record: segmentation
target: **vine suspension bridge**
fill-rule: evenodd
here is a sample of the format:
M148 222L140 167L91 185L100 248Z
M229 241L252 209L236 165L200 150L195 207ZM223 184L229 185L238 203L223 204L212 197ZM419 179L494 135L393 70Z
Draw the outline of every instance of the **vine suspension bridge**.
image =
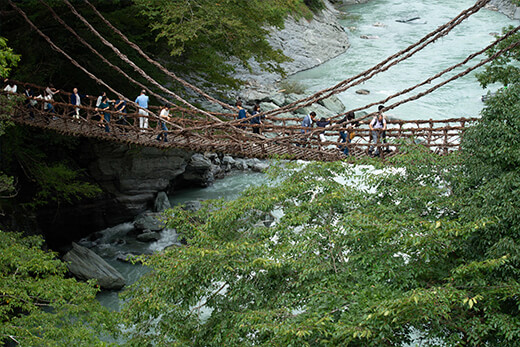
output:
M103 114L95 107L93 98L87 98L88 105L73 106L68 102L70 94L60 93L62 100L46 101L53 106L50 111L44 107L45 101L32 98L32 102L19 94L9 96L8 100L15 101L11 120L21 124L54 130L67 135L89 137L132 144L165 148L174 147L200 152L209 151L246 157L265 158L279 156L289 159L332 161L344 159L344 153L337 148L346 145L352 158L367 155L369 147L374 147L382 158L398 154L404 142L409 141L422 144L438 154L444 154L459 149L464 130L469 123L474 122L476 118L456 118L441 120L415 120L411 121L387 120L386 143L371 143L370 131L366 125L376 113L370 113L358 118L343 122L338 121L350 112L358 112L380 104L388 105L382 111L387 111L408 102L414 101L459 78L519 46L520 42L514 42L502 49L495 49L495 53L450 77L440 80L444 76L493 48L520 30L520 26L511 30L481 50L470 55L460 62L423 81L379 101L330 117L331 125L324 128L319 127L302 134L301 117L294 116L294 112L335 95L362 83L408 58L447 34L463 21L486 5L491 0L480 0L448 22L428 34L415 43L387 58L373 67L334 86L282 107L239 120L234 107L212 97L188 82L183 80L151 58L101 15L89 1L84 1L118 37L161 71L184 87L229 111L218 113L201 110L157 82L106 39L67 0L63 1L81 22L122 60L155 87L151 88L135 80L105 58L63 21L43 0L39 0L59 23L65 27L79 41L106 64L137 86L170 107L170 120L159 119L157 106L148 108L149 128L139 128L140 107L129 98L123 97L129 107L129 111L126 115L115 111L102 111L110 114L111 122L102 124ZM10 4L41 37L55 50L61 53L74 65L99 84L116 95L123 95L86 69L59 47L30 20L23 10L9 0ZM349 132L356 131L351 143L337 143L339 131ZM165 132L160 125L161 121L168 125L167 137L169 142L157 141L157 137ZM31 85L36 95L44 93L44 88L33 84L12 81L20 85ZM250 124L250 119L263 116L262 124ZM409 94L426 84L429 88L413 95ZM76 108L80 110L80 119L73 118ZM353 131L350 124L362 124ZM398 101L388 104L392 99L403 97ZM255 127L261 128L256 133L252 132Z

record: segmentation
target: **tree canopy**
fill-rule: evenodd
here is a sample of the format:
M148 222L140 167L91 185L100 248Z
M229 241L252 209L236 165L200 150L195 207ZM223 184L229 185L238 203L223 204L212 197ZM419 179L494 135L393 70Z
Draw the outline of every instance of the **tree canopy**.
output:
M265 186L249 189L236 201L208 201L200 211L188 212L179 207L169 212L169 223L187 239L187 247L171 248L162 253L141 260L153 270L126 293L128 300L122 317L127 325L139 327L130 333L130 342L140 344L166 342L179 345L211 346L230 345L308 346L367 345L400 345L412 341L435 345L492 345L515 346L520 338L520 228L520 144L518 135L520 127L520 91L515 70L504 64L499 70L491 68L481 75L483 86L490 80L509 84L487 101L481 119L465 131L461 151L440 158L419 145L408 145L406 155L395 157L387 165L370 161L374 167L341 163L310 163L289 171L285 166L273 171L273 182Z
M40 237L23 237L19 234L0 231L0 342L4 344L15 344L25 346L42 346L87 345L94 346L107 345L102 339L113 333L107 327L113 326L112 317L94 298L98 290L93 283L79 283L74 279L65 277L67 270L65 264L56 258L56 254L42 251L43 239Z

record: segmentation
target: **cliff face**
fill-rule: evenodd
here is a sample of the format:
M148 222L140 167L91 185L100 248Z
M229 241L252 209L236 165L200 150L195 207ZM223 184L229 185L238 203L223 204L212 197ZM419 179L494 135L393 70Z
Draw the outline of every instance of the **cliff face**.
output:
M92 180L102 188L103 194L96 199L79 201L75 206L64 205L40 210L37 214L38 224L50 245L62 245L85 236L95 231L128 221L138 214L151 209L158 192L173 192L181 181L183 188L191 186L206 186L214 180L216 171L212 161L208 159L201 165L200 155L178 149L161 150L157 148L131 147L117 143L88 140L84 140L76 156L79 164L86 169Z

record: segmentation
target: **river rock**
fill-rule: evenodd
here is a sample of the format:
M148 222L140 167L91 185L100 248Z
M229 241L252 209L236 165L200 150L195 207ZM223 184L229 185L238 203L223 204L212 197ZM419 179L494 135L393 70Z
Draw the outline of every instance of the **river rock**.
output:
M278 107L275 103L271 102L261 102L259 105L261 109L261 111L269 111L277 109Z
M235 162L235 163L234 167L238 170L244 171L248 169L249 167L246 160L239 158L237 158Z
M252 171L259 172L263 172L267 171L268 168L269 170L269 164L261 162L260 163L256 163L251 167Z
M370 94L370 91L365 89L358 89L360 90L356 90L356 92L357 94L366 95Z
M194 201L189 201L185 202L182 208L185 210L193 212L200 210L202 207L202 206L201 202L197 200L192 200Z
M227 165L234 165L235 163L235 159L232 157L228 155L225 155L222 160L222 164Z
M511 0L491 0L490 3L485 7L491 10L497 10L512 19L520 19L520 7L516 6Z
M140 230L145 230L147 229L151 231L159 231L164 229L166 223L165 217L160 213L154 213L148 212L150 213L144 213L140 215L135 219L134 224L135 229Z
M162 212L166 210L171 208L171 205L168 197L166 193L164 192L159 192L155 200L154 204L154 208L155 212Z
M379 36L375 35L360 35L360 38L363 39L379 39Z
M285 95L282 93L273 93L275 94L271 94L266 100L262 100L265 101L271 102L274 104L279 107L284 105L285 103Z
M302 115L306 115L310 113L311 112L315 112L317 116L318 119L322 117L324 117L328 118L334 112L332 112L323 106L319 104L316 103L306 107L303 107L299 109L294 111L296 113Z
M210 185L215 180L214 173L218 170L211 161L202 154L196 153L191 158L182 176L183 180L188 182L190 184L196 186L206 187Z
M125 280L121 274L98 255L92 251L75 243L72 243L73 249L67 252L63 258L66 263L69 270L76 278L83 280L96 279L100 287L104 289L115 290L121 289L125 284Z
M159 240L161 237L160 233L148 230L137 236L137 240L143 242L150 242Z
M326 99L320 100L318 103L323 106L327 109L331 111L331 113L336 114L337 114L341 113L345 111L345 106L341 100L335 95L332 95L332 96Z

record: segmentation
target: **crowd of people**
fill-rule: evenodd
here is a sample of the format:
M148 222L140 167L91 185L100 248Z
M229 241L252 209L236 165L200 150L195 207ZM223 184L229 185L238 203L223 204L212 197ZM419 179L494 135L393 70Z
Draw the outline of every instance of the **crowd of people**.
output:
M372 156L380 156L380 147L376 144L386 143L387 116L383 113L384 105L379 105L377 114L371 121L369 124L371 145L368 149L368 154ZM351 143L356 134L354 128L359 126L360 122L352 122L355 118L354 112L350 111L340 120L335 123L339 124L344 130L340 130L338 140L341 144L337 147L347 156L349 155L349 148L348 143ZM313 111L303 118L301 125L301 133L306 134L310 132L314 123L319 128L325 128L332 124L332 118L321 117L318 121L316 113ZM325 131L319 133L319 137L322 142L326 142ZM387 144L385 151L389 152L389 148Z
M105 91L96 98L95 109L99 114L92 119L98 119L101 127L105 129L105 132L111 132L110 127L111 117L115 111L118 118L116 124L131 125L127 117L128 110L126 100L120 95L115 99L109 99ZM28 109L30 117L34 119L34 109L37 105L39 101L43 102L43 110L52 114L56 114L51 119L58 119L57 113L53 103L56 94L62 93L62 91L55 88L51 83L40 94L36 95L31 86L26 83L24 91L24 95L26 98L25 105ZM84 119L81 115L81 107L85 100L91 96L80 93L78 88L74 87L67 101L72 106L70 115L75 122L80 122ZM144 89L134 102L139 106L139 127L143 130L149 127L148 116L148 106L149 98ZM162 131L157 138L157 140L167 142L167 133L168 129L165 121L170 121L169 106L162 106L159 116L160 118L158 125ZM5 78L3 90L9 93L18 93L18 86Z
M127 118L127 101L120 95L114 100L109 99L106 92L102 92L96 100L95 109L99 114L98 119L105 132L110 132L111 113L115 111L118 117L117 124L129 125L130 123ZM40 94L36 96L30 85L26 84L24 92L26 99L25 104L29 111L30 117L34 119L34 108L40 99L43 103L43 109L47 112L57 114L53 104L55 95L62 92L51 84ZM371 138L371 145L368 150L368 154L378 156L382 147L375 144L386 143L386 137L387 121L386 116L383 112L384 106L380 104L377 115L369 123ZM355 136L354 128L360 126L359 122L352 122L355 118L354 112L350 111L340 120L334 123L341 125L342 130L339 130L338 147L345 155L349 155L349 144ZM249 113L243 106L242 101L238 100L235 105L238 111L237 119L242 120L241 124L251 124L253 134L261 134L264 117L261 113L260 106L257 102ZM308 134L315 123L318 128L324 128L319 134L320 141L326 141L325 134L325 128L332 124L332 118L321 117L318 121L316 113L313 111L303 117L301 125L301 134ZM148 115L149 97L143 88L135 100L135 104L138 105L139 127L143 133L149 126ZM79 92L78 88L73 88L68 101L72 108L71 115L74 121L81 122L83 119L80 114L82 102L90 96ZM167 134L168 130L166 121L171 121L169 106L165 105L160 108L158 126L161 130L156 139L160 141L168 142ZM10 93L17 93L18 89L17 85L5 78L3 90ZM246 129L245 125L238 125L239 128ZM52 119L58 119L54 115ZM388 151L388 145L385 150Z

